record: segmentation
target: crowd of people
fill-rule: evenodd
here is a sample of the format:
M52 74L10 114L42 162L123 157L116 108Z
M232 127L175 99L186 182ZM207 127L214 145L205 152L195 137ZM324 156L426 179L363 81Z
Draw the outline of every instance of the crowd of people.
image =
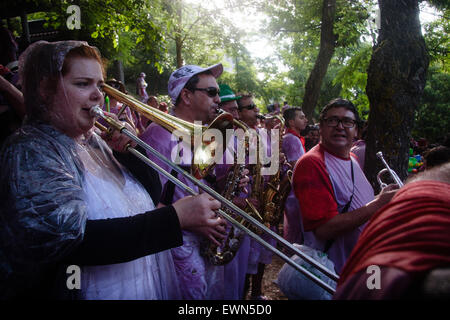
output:
M149 120L115 96L105 95L102 89L105 84L124 94L129 94L121 81L106 77L100 52L84 41L39 42L29 46L18 58L18 73L2 67L0 79L1 103L8 111L8 128L2 128L0 165L0 298L5 299L87 299L244 300L266 300L262 284L266 268L272 261L273 253L247 233L233 226L218 213L223 204L156 156L119 131L100 130L109 123L92 114L93 106L101 106L106 116L122 123L123 127L189 173L195 163L192 150L183 139L176 138L163 122ZM251 93L234 91L229 85L219 82L224 67L219 63L208 67L186 65L173 71L168 82L169 105L148 94L145 72L138 76L135 95L140 102L187 123L205 126L213 123L224 112L234 135L225 142L223 161L205 170L201 181L293 244L302 245L326 255L339 278L333 299L376 299L434 297L436 293L433 283L449 280L442 276L450 265L450 146L437 146L424 151L424 171L410 176L404 187L389 185L376 194L364 173L365 126L352 102L337 97L324 106L317 123L310 123L301 107L275 104L262 116ZM159 170L146 165L128 151L131 146L193 190L197 195L175 183ZM367 268L374 265L381 268L381 289L373 290L367 286ZM73 265L81 267L81 284L75 290L67 285L67 269ZM273 247L278 246L273 238L263 232L260 237ZM237 149L245 149L243 161L238 160ZM265 170L274 166L277 172L264 175ZM278 135L269 134L277 129Z

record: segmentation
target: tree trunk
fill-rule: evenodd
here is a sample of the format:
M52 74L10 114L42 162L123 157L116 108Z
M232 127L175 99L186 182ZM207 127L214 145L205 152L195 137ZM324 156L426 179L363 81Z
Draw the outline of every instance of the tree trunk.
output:
M379 0L381 27L377 43L374 47L368 71L368 77L366 89L370 104L367 145L365 159L365 171L368 178L376 190L380 190L375 176L383 168L381 162L376 157L376 152L382 151L390 167L404 180L407 176L409 143L411 131L414 120L414 113L418 106L426 81L426 72L428 68L429 61L424 40L421 31L419 16L418 0L405 0L399 1Z
M175 38L176 46L176 57L177 69L182 67L183 65L182 50L183 45L182 34L182 4L180 0L179 0L175 2L177 18L178 18L177 24L178 24L177 28L178 30L177 34Z
M176 57L177 69L182 67L183 66L182 49L183 43L180 36L177 36L175 41L176 43Z
M318 100L322 83L327 71L328 66L334 53L337 38L333 31L336 8L336 0L323 0L320 45L319 53L305 86L305 93L302 105L303 111L308 118L311 119Z
M111 72L114 78L120 81L124 84L125 84L124 71L122 62L119 60L114 60L113 62L112 71L113 72Z

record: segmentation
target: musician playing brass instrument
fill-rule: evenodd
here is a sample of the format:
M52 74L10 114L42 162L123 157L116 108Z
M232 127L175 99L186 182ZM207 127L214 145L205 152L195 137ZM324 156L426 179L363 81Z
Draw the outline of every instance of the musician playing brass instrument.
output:
M305 232L304 244L315 249L326 252L335 265L335 271L339 273L355 244L364 225L377 210L390 201L396 192L396 186L392 185L385 188L375 198L374 191L354 157L350 152L353 140L357 135L359 115L355 107L350 101L338 98L331 101L323 108L320 117L320 143L299 159L294 170L293 187L299 202Z
M262 288L261 286L265 268L266 265L271 263L272 253L260 246L257 242L251 241L251 245L248 274L246 284L246 292L249 288L250 284L250 274L252 284L251 295L251 299L261 299L265 300L266 298L262 293ZM252 176L251 191L250 197L258 198L259 205L255 210L260 213L265 209L262 206L265 184L269 177L263 175L263 160L261 154L268 156L273 159L270 147L270 141L267 134L262 134L258 133L255 137L257 139L250 143L251 148L258 148L261 146L263 149L261 153L257 149L256 156L256 163L251 171ZM238 101L240 120L246 124L251 129L256 131L257 121L258 109L253 101L251 94L243 95ZM280 164L284 163L284 155L279 152L279 157L275 160ZM263 235L261 236L270 243L274 243L272 239L267 238ZM277 164L271 164L276 166Z
M97 49L79 41L64 41L52 43L40 41L31 45L20 58L20 69L28 120L6 142L1 155L0 256L0 298L107 299L181 299L172 258L168 249L182 244L181 228L201 232L208 236L219 234L221 221L215 217L215 211L221 204L205 194L181 199L170 206L154 210L159 198L159 192L151 192L151 196L137 179L113 154L112 147L121 152L130 140L116 132L105 143L93 129L95 121L90 108L103 102L102 86L104 81L102 62ZM154 171L150 171L151 188L160 188L158 178ZM131 131L131 126L124 124Z
M290 170L284 165L280 164L275 174L270 175L262 196L261 200L264 206L261 214L266 225L271 226L278 227L278 226L282 219L284 214L285 203L291 189L291 184L292 170ZM281 152L284 140L285 122L283 117L277 114L269 117L266 116L266 130L278 130L278 147ZM272 123L272 125L268 125L267 119ZM277 124L272 121L276 120Z
M207 68L191 65L182 67L174 71L169 79L168 90L174 105L173 112L176 117L189 122L198 121L205 124L212 120L211 116L217 108L220 101L219 90L216 80L224 70L220 63ZM205 238L197 233L183 232L184 246L172 250L179 283L181 287L184 299L194 299L198 300L209 299L224 299L225 285L223 280L224 266L213 265L209 260L200 254ZM189 172L192 161L191 150L182 147L178 140L173 138L169 132L159 124L152 123L141 137L147 143L168 158L177 161ZM169 204L186 194L186 191L174 186L167 178L161 176L163 187L162 204ZM211 173L204 180L211 185L216 184L216 177ZM148 157L167 170L168 167L149 153ZM197 187L182 177L177 177L197 192ZM218 242L214 243L220 246Z
M248 235L235 227L229 226L227 229L227 235L222 246L218 247L211 243L209 246L209 259L215 259L217 264L224 264L224 280L226 284L224 291L224 299L236 300L239 299L244 299L244 286L249 256L250 244L250 239ZM241 162L239 162L238 152L244 152L248 146L248 142L243 134L240 139L235 135L231 135L227 147L227 153L224 154L224 163L216 165L215 171L218 181L218 190L222 190L222 195L242 208L246 205L244 200L248 195L248 187L242 188L242 184L238 183L241 176L250 172L246 168L245 157L241 157ZM233 117L235 130L239 130L244 134L247 126L238 120L238 109L236 100L240 99L240 96L236 96L230 87L225 84L219 85L221 101L217 112L229 112ZM238 151L238 144L242 144L243 148ZM237 216L238 221L242 220ZM233 216L233 212L228 212Z

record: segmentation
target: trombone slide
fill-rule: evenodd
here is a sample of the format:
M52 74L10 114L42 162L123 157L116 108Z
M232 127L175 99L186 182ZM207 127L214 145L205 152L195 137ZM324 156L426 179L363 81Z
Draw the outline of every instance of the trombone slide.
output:
M128 130L120 123L109 117L105 116L100 107L95 106L91 108L91 114L96 117L100 117L104 119L111 125L125 135L163 162L201 189L254 225L261 229L289 249L306 261L332 280L337 281L339 278L335 273L317 262L312 258L305 254L274 232L256 220L234 204L175 164ZM335 289L307 270L298 264L292 259L282 252L265 241L256 234L247 228L220 209L216 212L220 215L234 226L242 230L267 249L278 256L295 269L302 273L315 283L331 294L335 294ZM128 146L128 149L131 153L163 175L177 186L185 190L192 195L198 195L195 191L163 169L138 151Z

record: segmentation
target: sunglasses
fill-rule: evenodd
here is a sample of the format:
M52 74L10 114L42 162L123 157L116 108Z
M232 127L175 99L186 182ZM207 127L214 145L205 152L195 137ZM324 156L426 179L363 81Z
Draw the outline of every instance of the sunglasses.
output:
M252 105L243 106L239 107L240 110L245 109L251 110L255 108L257 106L254 104L250 104Z
M193 91L199 90L197 91L202 91L206 92L206 94L210 97L215 97L215 96L220 94L220 90L218 88L214 87L209 87L205 88L194 88Z

